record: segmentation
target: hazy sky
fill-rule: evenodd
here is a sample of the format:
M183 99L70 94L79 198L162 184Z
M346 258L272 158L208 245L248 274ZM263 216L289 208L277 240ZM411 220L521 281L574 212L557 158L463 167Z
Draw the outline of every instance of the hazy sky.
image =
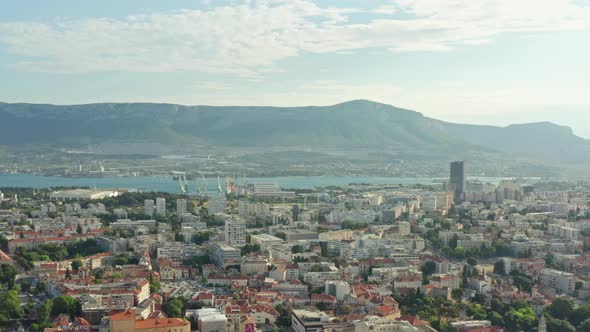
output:
M2 0L0 7L0 102L45 102L62 104L113 101L143 101L222 105L326 105L353 99L369 99L419 111L428 116L455 122L500 124L546 120L573 127L577 134L590 138L590 0L399 0L395 1L347 0L308 1L304 0L231 1L145 0L63 0L41 1Z

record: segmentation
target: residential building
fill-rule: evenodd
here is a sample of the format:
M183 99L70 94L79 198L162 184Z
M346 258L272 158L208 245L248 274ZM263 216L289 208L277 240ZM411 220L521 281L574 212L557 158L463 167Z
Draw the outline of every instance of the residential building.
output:
M564 294L572 294L575 290L575 274L547 268L542 270L540 280L541 285L555 289L557 293Z
M244 221L240 220L234 220L230 219L225 221L224 236L225 234L225 242L230 245L235 246L241 247L246 245L246 225Z
M136 314L135 309L128 309L121 312L112 312L109 316L109 332L155 332L166 331L187 332L191 332L191 326L189 320L178 318L154 318L150 319L136 318Z
M156 197L156 208L155 213L158 215L165 216L166 214L166 202L165 198L158 197L157 199Z
M185 199L177 199L176 206L176 215L178 220L181 220L184 214L187 213L187 200Z
M154 207L155 205L153 200L145 200L144 203L144 215L147 216L151 217L154 215L155 207Z
M210 245L210 257L212 261L218 266L224 268L228 265L234 264L238 264L241 260L241 250L222 242L215 242Z

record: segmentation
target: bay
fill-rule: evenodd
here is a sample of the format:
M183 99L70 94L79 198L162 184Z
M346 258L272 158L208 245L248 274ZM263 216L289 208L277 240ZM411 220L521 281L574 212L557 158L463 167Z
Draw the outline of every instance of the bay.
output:
M0 174L0 187L13 187L43 189L61 187L115 188L148 191L158 191L172 193L180 193L180 186L178 181L169 176L110 177L94 178L75 178L44 176L29 174ZM413 185L417 184L432 185L445 179L441 178L408 178L352 176L348 177L320 176L301 177L297 176L289 176L285 177L246 178L247 183L268 182L277 183L281 188L302 189L312 189L316 187L342 186L354 183L379 184L392 184ZM198 180L202 192L206 186L208 192L215 192L217 188L217 178L208 178ZM505 178L493 177L473 178L485 182L496 183ZM189 193L195 193L197 185L195 180L189 182ZM225 189L225 179L221 177L221 186ZM238 184L244 184L244 179L238 179Z

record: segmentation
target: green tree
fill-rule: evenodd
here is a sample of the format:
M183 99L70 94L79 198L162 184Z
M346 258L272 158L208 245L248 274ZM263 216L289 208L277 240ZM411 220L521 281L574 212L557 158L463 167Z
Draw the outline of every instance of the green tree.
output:
M241 248L241 252L242 256L247 255L247 254L260 251L260 245L258 244L248 244Z
M31 289L31 283L27 281L22 281L20 285L21 291L24 293L29 293Z
M8 291L0 292L0 325L4 325L8 323L10 319L18 319L23 318L24 314L23 310L21 306L21 302L18 296L18 291L14 289Z
M68 314L71 318L75 318L76 316L80 315L81 311L81 306L79 302L74 298L70 296L59 296L53 300L53 303L51 312L54 317L60 314Z
M182 298L171 298L171 299L164 303L163 307L162 308L164 312L168 317L177 318L183 317L183 314L186 307L186 300Z
M44 282L38 281L33 292L35 295L44 294L47 290L47 286Z
M567 319L570 314L574 312L575 303L569 298L565 297L559 297L554 300L551 305L548 306L546 310L553 318L560 320Z
M504 316L505 326L508 332L526 331L533 331L533 329L537 327L538 322L535 314L531 306L529 305L523 308L517 309L513 308L508 311Z
M468 258L467 259L467 263L472 266L476 266L478 263L478 262L475 258L471 257L470 257Z
M452 290L451 295L454 300L458 302L459 302L462 300L463 296L463 289L459 288L456 288Z
M276 321L277 326L284 327L291 327L292 325L291 319L291 315L290 311L286 309L284 305L280 304L275 307L275 308L279 314L279 318Z
M42 327L49 327L51 324L51 315L53 304L53 300L49 299L37 308L37 312L38 324Z
M495 263L494 264L494 273L499 274L506 274L505 268L505 264L503 260L499 260Z
M573 325L578 326L585 320L590 318L590 304L584 304L584 305L577 307L569 316L568 322L569 320Z
M493 311L489 311L487 315L487 319L490 320L493 325L500 326L504 326L505 323L504 322L502 315L501 315L497 312Z
M585 320L578 326L577 331L580 332L590 332L590 318L589 318Z
M576 332L576 328L569 323L569 322L565 320L555 319L551 317L547 317L546 323L547 327L547 331L571 332Z
M161 287L160 282L151 275L150 276L149 280L150 284L150 293L153 294L157 293L160 289Z
M77 270L84 266L83 262L79 259L75 259L77 260L72 261L71 265L73 270Z
M4 285L9 289L13 288L15 284L15 280L17 273L17 272L13 266L9 264L2 264L0 267L0 283Z
M295 254L304 252L304 247L300 245L294 245L292 248L292 253Z
M432 275L436 270L436 263L432 261L427 261L422 265L421 269L423 277L425 275Z
M458 239L458 235L456 234L455 233L449 241L448 245L451 249L455 249L457 246Z

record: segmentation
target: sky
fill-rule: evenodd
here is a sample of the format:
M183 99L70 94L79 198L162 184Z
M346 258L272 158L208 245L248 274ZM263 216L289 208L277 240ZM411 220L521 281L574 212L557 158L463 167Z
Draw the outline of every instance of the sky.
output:
M194 0L63 0L41 1L1 0L0 9L0 101L65 104L100 102L166 102L193 105L263 105L282 106L329 105L353 99L368 99L418 111L427 116L453 122L502 125L525 122L550 121L572 127L577 135L590 139L590 0L302 0L260 0L238 1Z

